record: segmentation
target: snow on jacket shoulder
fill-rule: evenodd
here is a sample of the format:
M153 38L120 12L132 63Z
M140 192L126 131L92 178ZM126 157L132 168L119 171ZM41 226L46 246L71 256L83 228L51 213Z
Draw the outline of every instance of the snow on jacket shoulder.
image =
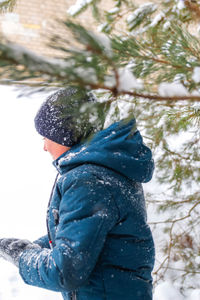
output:
M132 133L134 121L127 123L117 123L99 133L87 144L78 145L67 152L54 162L61 175L54 190L49 210L48 220L53 249L44 248L24 251L20 259L20 274L26 283L52 290L62 292L64 299L71 299L71 292L76 293L76 300L99 300L103 299L114 300L124 299L145 300L152 300L152 282L151 273L154 262L154 247L151 232L146 222L146 214L145 203L141 183L150 180L153 170L153 163L150 150L143 144L141 136L137 130Z

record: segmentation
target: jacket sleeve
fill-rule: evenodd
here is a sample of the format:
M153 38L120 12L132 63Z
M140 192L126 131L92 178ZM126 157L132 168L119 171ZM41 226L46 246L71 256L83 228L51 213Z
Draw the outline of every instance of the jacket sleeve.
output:
M56 235L55 246L51 251L51 249L27 250L21 254L19 267L20 273L25 282L32 285L56 291L71 291L76 289L85 283L95 266L106 239L108 233L118 220L119 216L119 212L111 193L107 190L106 183L93 175L84 172L80 177L74 176L70 181L64 180L61 189L62 197L59 212L60 217Z
M34 241L33 242L34 244L38 244L41 248L50 248L48 235L45 235L41 237Z

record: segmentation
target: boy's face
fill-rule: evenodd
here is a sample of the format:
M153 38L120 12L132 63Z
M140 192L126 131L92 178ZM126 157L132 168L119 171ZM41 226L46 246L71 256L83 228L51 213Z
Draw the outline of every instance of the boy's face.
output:
M44 148L43 146L44 151L46 151L50 153L54 160L56 159L65 152L69 150L70 148L71 147L64 146L53 141L46 138L44 138Z

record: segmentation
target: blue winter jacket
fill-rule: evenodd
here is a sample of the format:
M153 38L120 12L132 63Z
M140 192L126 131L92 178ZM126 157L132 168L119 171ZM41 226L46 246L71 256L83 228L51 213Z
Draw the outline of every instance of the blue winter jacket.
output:
M143 144L142 138L135 126L135 120L116 123L106 129L97 133L92 140L75 146L57 159L54 163L60 174L59 178L54 189L48 213L48 227L53 247L49 248L49 240L47 236L35 241L43 248L24 251L21 256L19 266L21 276L27 284L61 292L64 299L91 300L152 300L152 280L151 273L154 263L154 246L151 232L146 220L145 202L141 183L151 179L154 166L150 149Z

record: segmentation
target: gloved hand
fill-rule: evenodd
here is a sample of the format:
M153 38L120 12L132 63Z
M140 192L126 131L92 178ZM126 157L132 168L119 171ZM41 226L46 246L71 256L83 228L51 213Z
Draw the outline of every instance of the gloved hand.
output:
M10 238L2 238L4 239L0 239L0 257L4 258L5 260L9 261L18 267L19 265L19 260L20 256L24 250L31 249L38 249L42 248L38 245L30 242L30 241L22 239Z

